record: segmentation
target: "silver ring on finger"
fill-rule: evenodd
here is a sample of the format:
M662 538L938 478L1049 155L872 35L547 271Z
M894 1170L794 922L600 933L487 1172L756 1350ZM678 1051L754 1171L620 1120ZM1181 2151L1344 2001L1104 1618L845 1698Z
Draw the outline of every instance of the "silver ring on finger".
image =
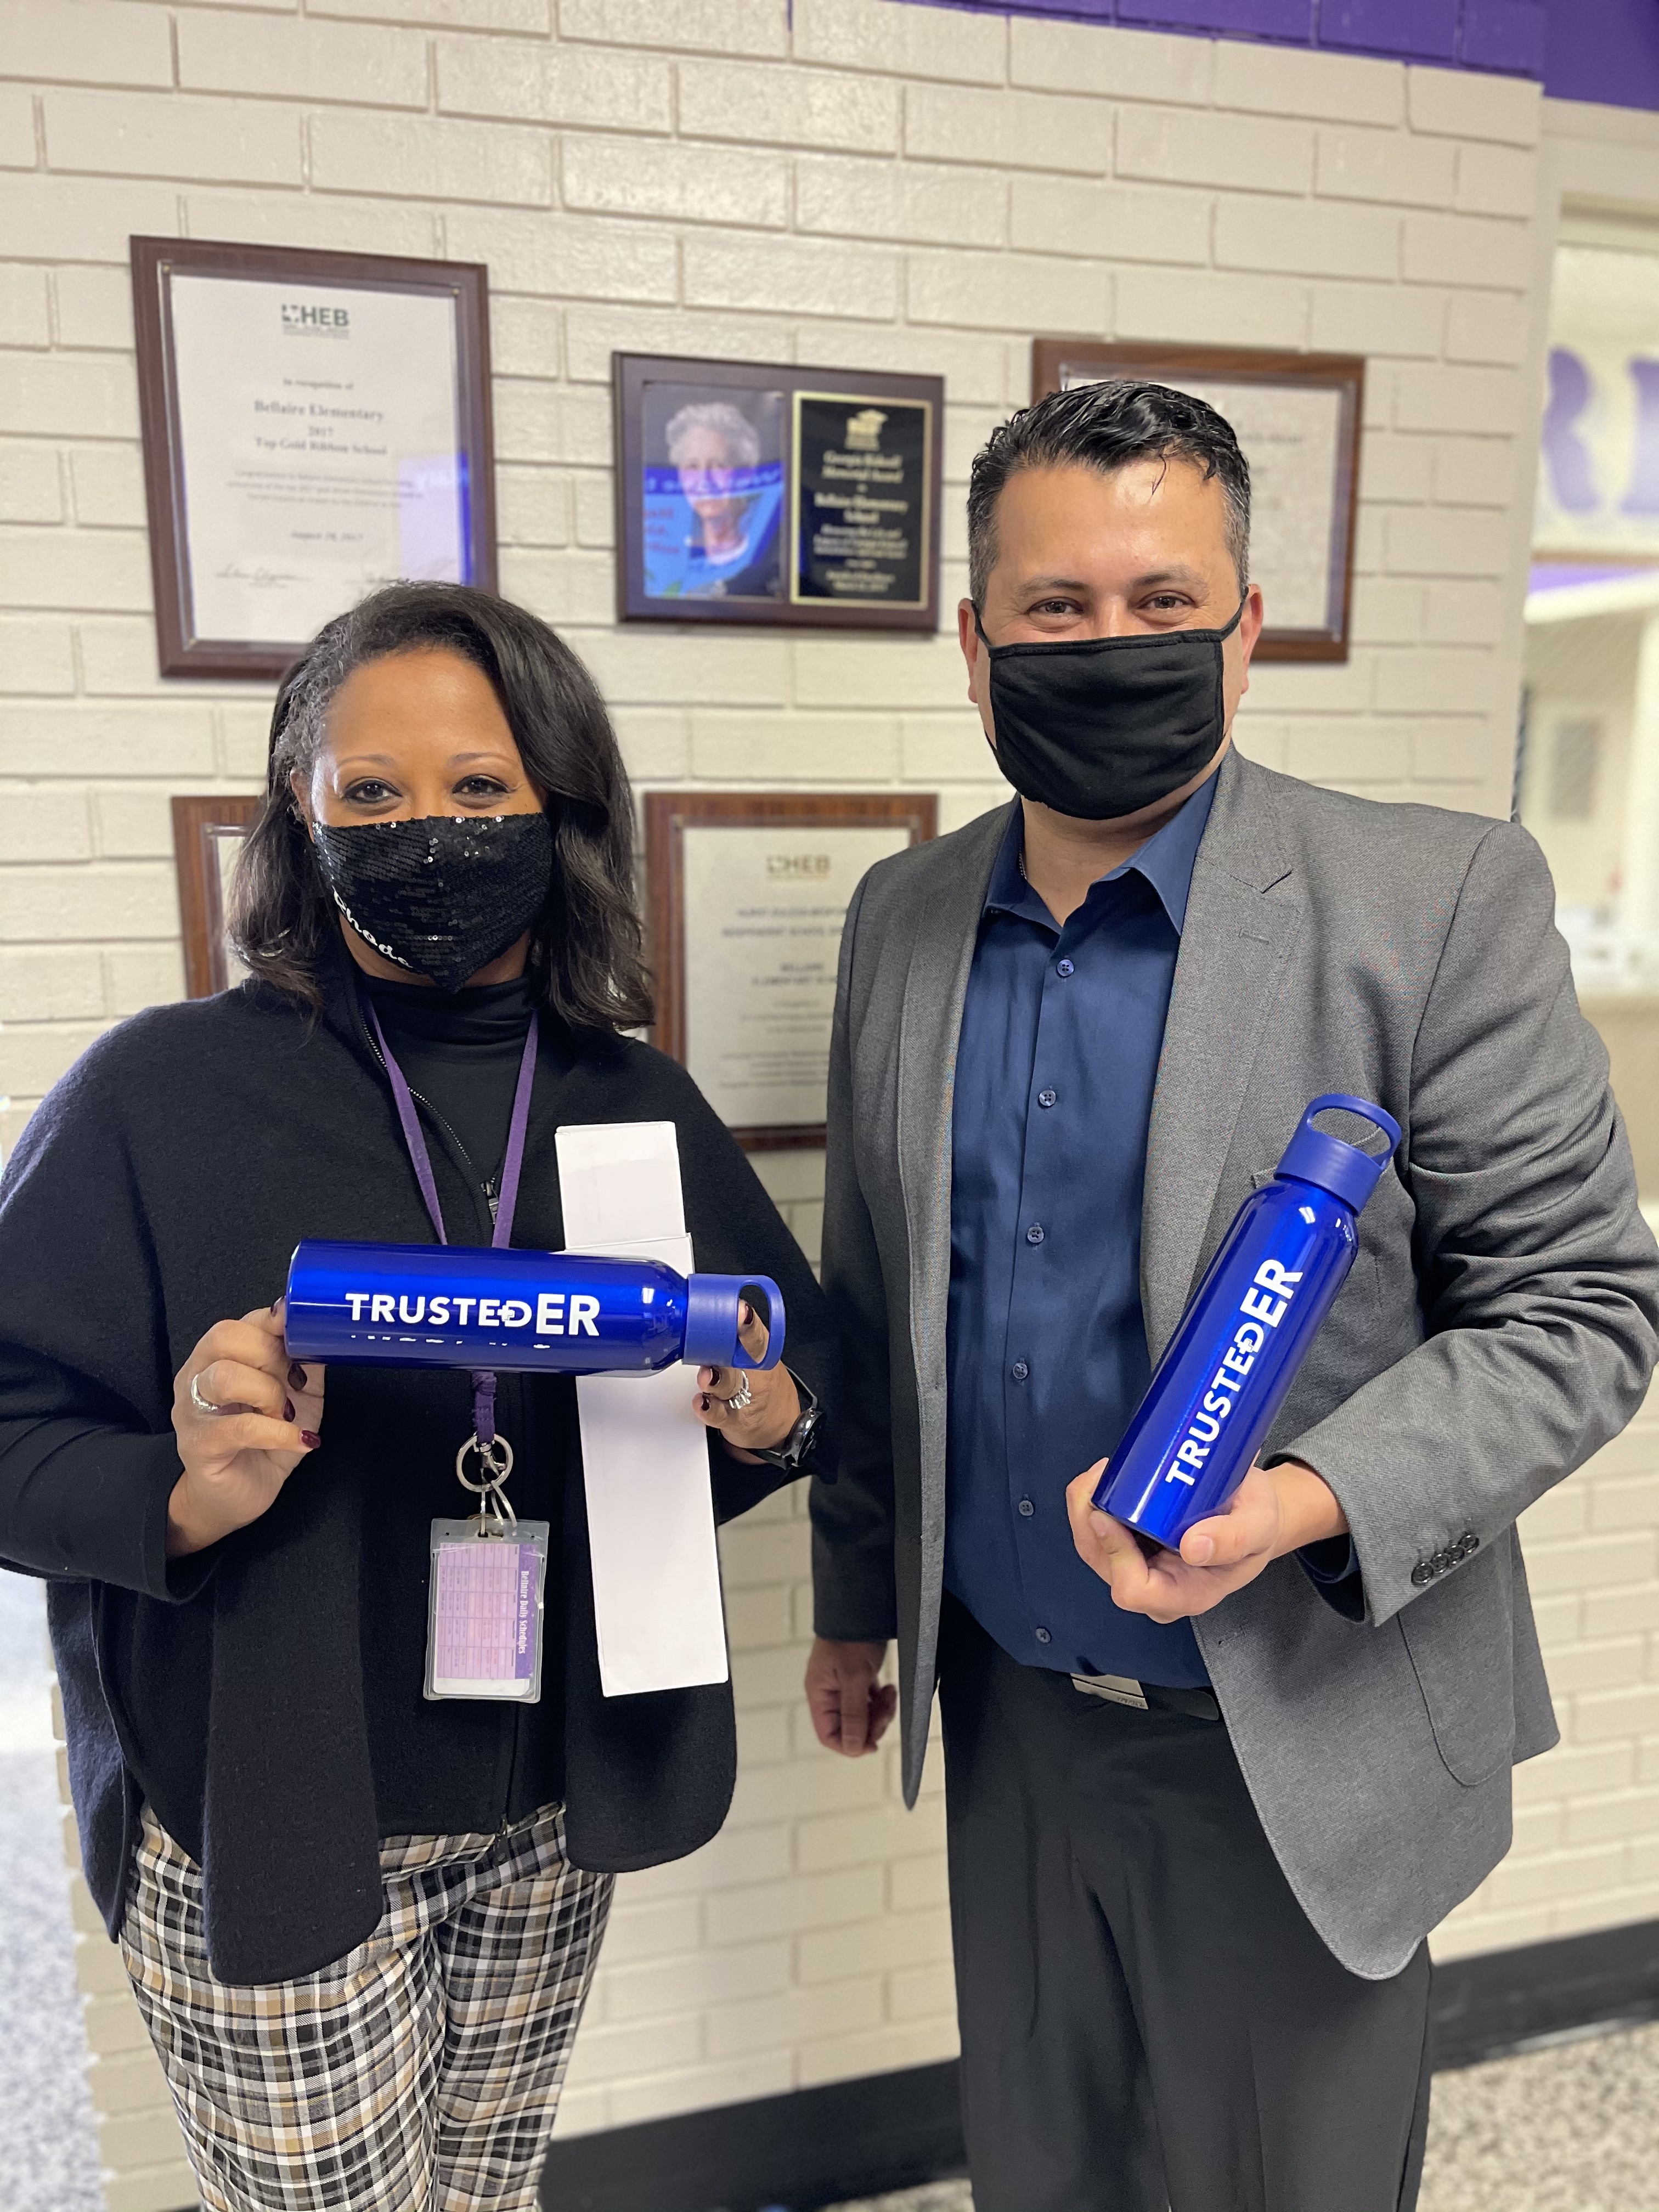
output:
M748 1376L746 1373L739 1376L739 1388L736 1394L722 1401L729 1413L740 1413L747 1409L753 1403L753 1395Z
M198 1374L191 1376L188 1393L191 1403L198 1413L205 1417L216 1417L222 1413L223 1408L204 1398L199 1388L201 1376Z

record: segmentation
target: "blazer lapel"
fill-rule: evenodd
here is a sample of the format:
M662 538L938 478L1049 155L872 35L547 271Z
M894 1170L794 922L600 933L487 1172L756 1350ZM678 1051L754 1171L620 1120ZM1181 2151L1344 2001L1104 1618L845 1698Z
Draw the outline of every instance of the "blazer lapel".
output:
M1141 1273L1143 1308L1150 1351L1157 1359L1181 1317L1199 1261L1235 1130L1285 963L1302 922L1304 902L1279 837L1268 777L1231 750L1222 764L1213 806L1194 870L1152 1110L1143 1200Z
M956 848L957 866L928 884L918 920L903 993L899 1042L896 1146L908 1241L912 1344L921 1395L945 1391L951 1248L951 1164L954 1079L962 1014L986 891L1012 810L1005 806L967 826Z

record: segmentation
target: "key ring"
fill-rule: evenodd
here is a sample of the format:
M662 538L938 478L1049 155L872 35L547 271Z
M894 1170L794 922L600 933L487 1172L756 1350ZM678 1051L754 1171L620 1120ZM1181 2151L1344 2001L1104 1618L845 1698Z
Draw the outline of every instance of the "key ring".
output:
M487 1443L481 1443L475 1432L462 1443L456 1455L455 1471L460 1484L480 1498L479 1534L484 1534L484 1515L493 1515L498 1533L510 1523L516 1523L516 1512L501 1488L513 1472L514 1453L510 1442L498 1434ZM483 1474L483 1480L473 1480L465 1470L468 1452L477 1451Z
M456 1476L465 1487L478 1494L498 1487L510 1477L515 1459L511 1443L498 1433L487 1443L482 1443L475 1432L465 1441L457 1452L455 1465ZM485 1473L483 1481L474 1481L465 1472L466 1455L476 1450Z

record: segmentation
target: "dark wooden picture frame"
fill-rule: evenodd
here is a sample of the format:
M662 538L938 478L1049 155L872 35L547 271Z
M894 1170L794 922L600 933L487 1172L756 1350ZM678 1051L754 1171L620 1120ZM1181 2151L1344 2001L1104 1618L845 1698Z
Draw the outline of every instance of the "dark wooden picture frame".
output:
M1328 605L1333 617L1325 627L1293 629L1274 624L1270 595L1267 605L1267 623L1255 651L1257 660L1345 661L1349 656L1353 562L1365 363L1363 356L1164 343L1105 343L1085 339L1039 338L1033 342L1033 401L1062 389L1073 373L1179 383L1184 375L1197 381L1328 387L1340 396L1328 581Z
M945 385L941 377L620 353L612 356L618 619L625 621L727 623L842 629L935 631L939 625L939 532ZM780 597L657 597L647 594L645 552L645 390L656 383L782 398L777 433L783 479L779 532L781 591ZM793 422L805 398L859 404L887 402L924 410L920 597L915 603L802 599L793 594L799 556L797 505L799 492Z
M218 794L208 796L173 796L171 805L187 997L198 999L226 989L232 980L226 945L220 843L233 839L240 845L263 803L258 796Z
M447 295L453 301L456 337L457 453L465 470L465 529L468 580L493 590L497 581L487 270L483 264L136 235L130 241L141 418L161 675L267 681L283 674L309 639L232 639L198 635L194 623L182 432L170 296L171 277L177 273L360 291L374 290Z
M908 829L910 844L930 841L937 834L938 801L933 793L726 793L702 792L654 792L645 798L647 916L657 991L656 1044L684 1065L689 1064L687 1024L684 836L687 826L776 829L790 832L890 827ZM733 1135L749 1151L819 1146L825 1140L823 1123L734 1125Z

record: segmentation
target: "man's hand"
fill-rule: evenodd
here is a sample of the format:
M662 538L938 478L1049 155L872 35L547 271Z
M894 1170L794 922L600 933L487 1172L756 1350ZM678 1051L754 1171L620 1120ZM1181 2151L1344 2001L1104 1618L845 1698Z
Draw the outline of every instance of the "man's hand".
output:
M1312 1542L1349 1533L1346 1518L1337 1498L1317 1472L1297 1461L1286 1461L1267 1471L1254 1464L1221 1512L1194 1524L1183 1537L1179 1555L1160 1547L1146 1547L1131 1528L1092 1506L1092 1495L1107 1462L1102 1460L1073 1480L1066 1493L1075 1545L1079 1556L1109 1585L1115 1605L1164 1625L1206 1613L1232 1592L1253 1581L1273 1560Z
M887 1649L884 1642L838 1641L821 1638L815 1639L806 1670L805 1687L815 1730L820 1742L849 1758L875 1750L893 1719L897 1705L897 1688L878 1681Z

